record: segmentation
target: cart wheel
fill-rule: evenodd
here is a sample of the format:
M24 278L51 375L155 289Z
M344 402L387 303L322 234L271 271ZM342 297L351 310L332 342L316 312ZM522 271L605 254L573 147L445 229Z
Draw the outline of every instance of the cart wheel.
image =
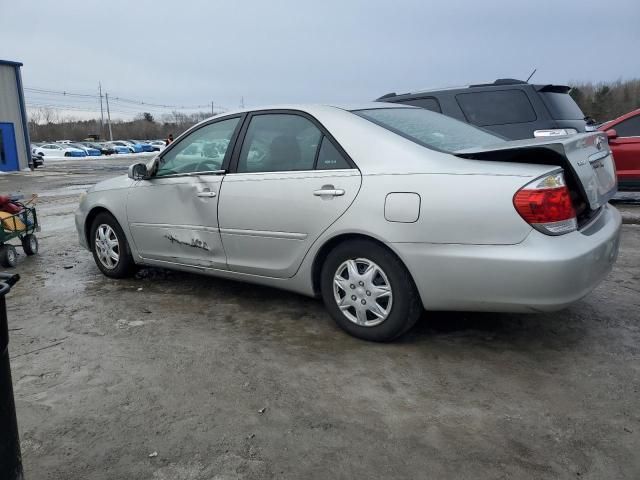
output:
M15 267L17 263L17 253L15 249L12 245L5 244L0 246L0 264L5 267Z
M28 234L22 238L22 246L25 254L29 256L34 255L38 253L38 249L39 247L37 237L33 234Z

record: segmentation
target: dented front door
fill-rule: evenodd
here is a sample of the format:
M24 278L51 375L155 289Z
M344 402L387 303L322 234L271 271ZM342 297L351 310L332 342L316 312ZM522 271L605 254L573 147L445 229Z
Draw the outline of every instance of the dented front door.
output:
M223 175L203 174L195 176L181 176L138 181L129 191L127 202L127 213L130 230L136 248L143 259L212 268L226 268L226 258L222 247L218 225L217 206L219 190Z

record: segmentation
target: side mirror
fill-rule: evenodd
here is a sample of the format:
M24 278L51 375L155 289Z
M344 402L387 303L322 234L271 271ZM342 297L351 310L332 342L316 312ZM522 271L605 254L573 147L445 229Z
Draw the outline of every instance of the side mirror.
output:
M609 140L613 140L619 137L615 129L609 129L605 132Z
M129 166L128 173L128 177L133 180L143 180L148 178L149 174L145 163L138 163Z

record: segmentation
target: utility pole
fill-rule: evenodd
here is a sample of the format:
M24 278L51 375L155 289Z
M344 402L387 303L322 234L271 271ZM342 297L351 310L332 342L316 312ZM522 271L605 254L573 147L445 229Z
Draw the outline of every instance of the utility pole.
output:
M104 133L104 116L102 98L101 82L99 82L99 91L100 103L101 119L101 123L100 136L103 137Z
M211 115L214 116L214 103L212 100L211 105Z
M244 102L244 98L242 95L241 100L240 108L244 109L243 108L245 107Z
M109 103L108 98L108 93L105 93L106 104L108 121L109 132L109 136L111 141L113 140L112 129L110 115Z

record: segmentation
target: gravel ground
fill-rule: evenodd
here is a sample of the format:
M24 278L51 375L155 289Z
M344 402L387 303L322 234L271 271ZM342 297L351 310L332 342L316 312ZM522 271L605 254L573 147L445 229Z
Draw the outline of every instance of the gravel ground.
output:
M125 171L130 159L59 161L35 172L0 176L0 192L40 193L41 253L34 257L20 256L17 272L23 277L7 299L11 334L10 351L26 476L33 479L159 479L163 480L304 478L333 479L443 478L640 479L640 225L624 225L619 262L609 278L589 296L563 312L536 315L428 313L410 334L391 345L369 344L347 336L332 323L319 301L268 288L155 269L143 269L135 279L117 281L101 276L89 253L78 248L72 214L79 193L95 182Z

